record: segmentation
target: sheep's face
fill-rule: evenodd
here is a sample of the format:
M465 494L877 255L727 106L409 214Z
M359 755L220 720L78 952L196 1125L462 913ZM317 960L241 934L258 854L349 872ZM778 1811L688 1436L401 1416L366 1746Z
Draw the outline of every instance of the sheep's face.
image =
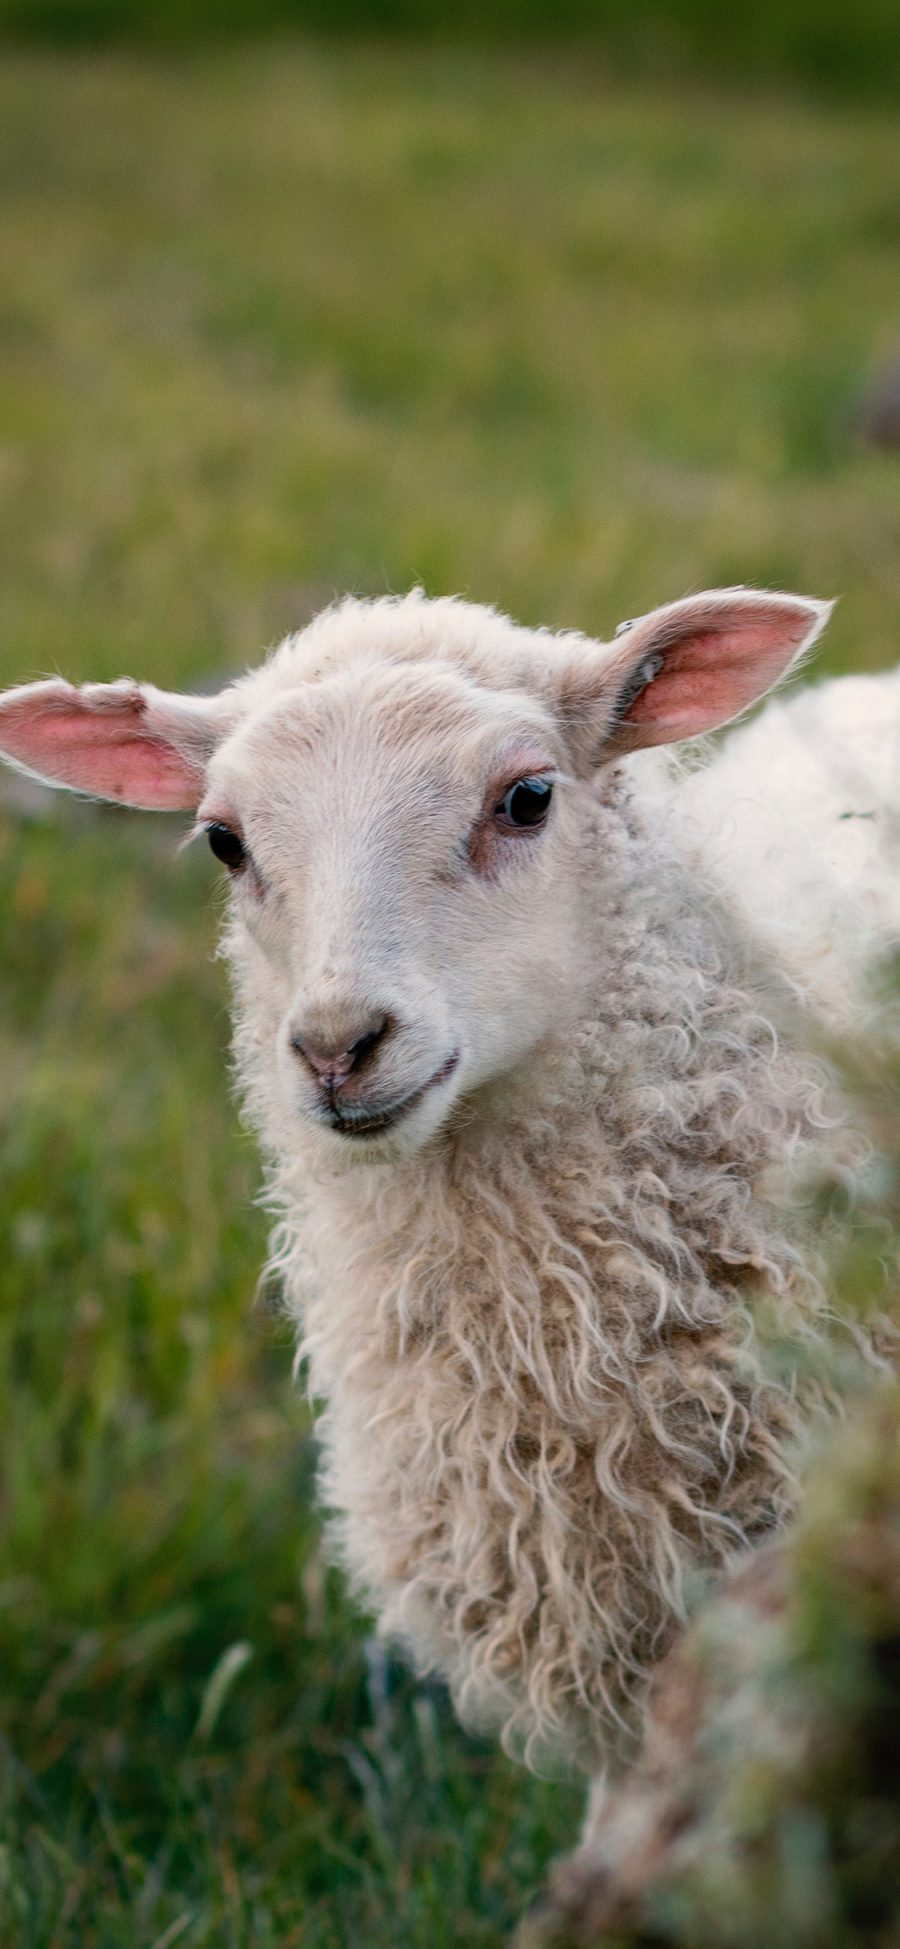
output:
M790 597L724 590L673 604L628 626L611 645L523 630L489 610L419 597L342 605L284 644L262 669L211 699L181 698L129 683L74 688L57 680L0 696L0 753L44 778L125 802L157 808L192 807L232 880L234 946L253 1029L283 1112L345 1157L379 1158L415 1151L453 1115L474 1117L495 1092L523 1088L537 1048L576 1018L587 978L585 940L596 937L597 883L605 864L598 845L598 775L638 747L696 735L735 715L778 678L821 628L828 606Z
M464 672L430 663L361 662L269 698L227 737L211 765L197 820L228 859L241 964L264 1001L282 1103L347 1155L378 1156L419 1147L464 1099L471 1106L486 1088L511 1075L560 1020L561 998L571 993L577 964L578 904L572 862L577 847L579 790L555 713L526 692L488 690Z

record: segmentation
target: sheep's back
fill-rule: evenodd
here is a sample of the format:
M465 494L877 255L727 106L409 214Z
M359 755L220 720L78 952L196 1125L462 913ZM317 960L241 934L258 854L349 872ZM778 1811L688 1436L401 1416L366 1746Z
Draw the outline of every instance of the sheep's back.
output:
M842 677L775 700L750 722L733 731L696 770L653 751L631 761L645 791L671 821L676 840L783 973L798 997L834 1027L863 1026L869 1007L869 981L879 959L900 942L900 668L883 674Z

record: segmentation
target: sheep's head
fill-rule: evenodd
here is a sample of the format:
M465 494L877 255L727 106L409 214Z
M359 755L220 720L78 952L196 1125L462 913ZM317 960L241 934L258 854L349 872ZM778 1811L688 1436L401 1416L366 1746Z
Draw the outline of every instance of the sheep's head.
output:
M514 1083L537 1046L563 1025L582 988L582 912L604 863L596 854L597 809L607 768L639 747L693 737L735 716L780 678L820 632L829 606L794 597L735 590L690 597L625 626L610 645L521 629L490 610L422 597L341 604L284 644L261 669L211 698L179 697L126 681L77 689L54 679L0 695L0 753L31 772L77 790L151 809L189 808L231 878L236 948L271 1053L281 1104L349 1156L379 1158L416 1149L442 1125L458 1100Z

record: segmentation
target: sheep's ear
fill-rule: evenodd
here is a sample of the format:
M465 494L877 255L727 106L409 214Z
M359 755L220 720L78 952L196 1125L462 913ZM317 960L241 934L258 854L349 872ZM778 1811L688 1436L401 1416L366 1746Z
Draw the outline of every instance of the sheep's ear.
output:
M801 597L742 589L705 592L670 604L622 627L595 670L594 712L606 713L606 724L594 724L600 735L593 747L599 763L643 747L686 739L712 730L734 718L779 681L815 641L829 617L833 604Z
M0 757L49 783L129 805L151 809L193 809L202 798L206 765L230 720L225 696L206 698L170 694L126 680L75 687L62 680L48 680L0 693Z

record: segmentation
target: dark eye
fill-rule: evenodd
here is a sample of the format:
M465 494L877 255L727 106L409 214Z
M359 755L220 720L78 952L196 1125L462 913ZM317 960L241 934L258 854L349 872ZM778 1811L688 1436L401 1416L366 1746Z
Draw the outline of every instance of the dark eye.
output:
M243 842L235 832L225 824L216 822L211 824L206 828L209 845L215 857L233 871L242 865L246 857L246 852Z
M552 797L553 787L552 781L541 777L528 777L518 781L509 788L498 808L498 814L511 825L520 828L537 826L544 821L548 813Z

